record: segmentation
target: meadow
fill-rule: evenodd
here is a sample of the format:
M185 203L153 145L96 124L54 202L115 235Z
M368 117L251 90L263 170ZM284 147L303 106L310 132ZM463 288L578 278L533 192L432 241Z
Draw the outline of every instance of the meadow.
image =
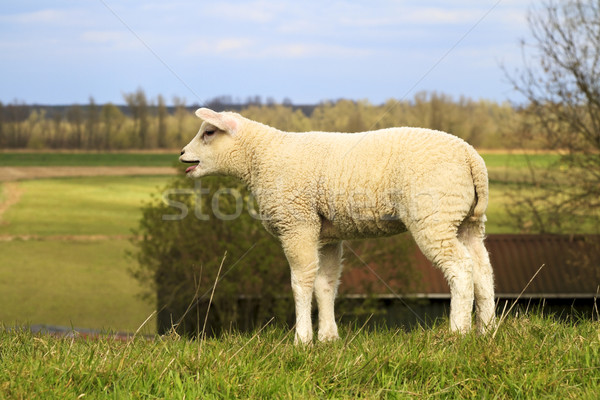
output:
M134 249L130 242L131 230L139 221L141 204L167 182L167 176L124 177L100 177L86 178L45 179L24 181L17 183L22 192L19 202L7 210L0 221L0 252L0 321L7 326L38 324L120 331L135 331L154 309L153 303L140 297L141 289L139 283L129 274L134 260L126 255ZM154 323L147 324L146 333L154 333Z
M133 249L130 238L141 216L140 206L153 195L160 195L160 189L170 178L166 176L141 176L115 177L100 176L96 177L27 180L16 183L21 192L18 203L10 207L0 218L0 295L0 322L7 326L21 326L29 324L43 324L118 331L134 331L153 312L153 302L139 298L142 291L139 283L129 273L135 260L126 254ZM175 154L111 153L0 153L0 166L104 166L108 165L119 166L146 165L160 166L169 165L176 157L176 152L171 152ZM490 153L484 155L490 171L491 190L487 229L489 233L511 233L511 227L505 223L504 207L512 177L523 175L531 162L537 168L542 168L555 160L556 155L540 154L531 155ZM152 321L143 328L145 333L154 333L154 325ZM0 185L0 196L5 196L5 185Z
M24 151L22 152L0 152L0 166L112 166L143 166L170 167L177 161L178 151L145 153L129 152L53 152L32 152Z
M471 334L462 337L449 333L446 320L430 329L394 330L383 328L366 331L357 326L341 326L341 340L309 347L294 346L292 332L269 325L252 334L228 333L217 339L185 340L173 335L149 339L137 337L123 342L107 337L92 340L81 338L61 338L22 331L0 331L0 397L19 399L107 398L122 399L154 398L179 399L302 399L306 398L337 399L531 399L545 398L589 400L598 398L600 390L600 341L598 321L559 321L538 311L504 320L495 335L479 336Z

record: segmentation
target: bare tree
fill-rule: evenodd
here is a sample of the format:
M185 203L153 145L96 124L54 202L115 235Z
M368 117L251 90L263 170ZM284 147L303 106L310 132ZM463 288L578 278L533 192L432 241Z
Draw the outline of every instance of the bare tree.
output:
M136 92L128 94L123 94L124 99L126 102L133 119L134 124L133 129L133 134L137 136L137 146L142 149L150 147L148 137L150 121L149 120L149 107L145 92L140 87Z
M531 168L527 184L517 191L508 211L523 231L576 233L598 229L600 218L600 8L600 2L580 0L558 1L549 0L539 7L531 10L528 20L533 39L531 43L522 43L524 64L523 69L507 75L516 90L527 99L528 105L524 108L532 133L547 149L560 150L561 155L556 163L548 169Z
M163 95L158 95L157 102L157 138L157 146L160 148L167 148L167 124L168 112Z
M71 135L70 145L69 147L77 149L83 149L84 129L84 117L82 109L80 105L76 104L71 106L67 110L67 120L71 125L74 131Z
M6 142L4 128L4 106L2 102L0 100L0 148L6 148Z
M121 112L118 107L111 103L106 103L108 104L103 105L101 111L101 118L103 123L104 129L104 136L102 140L105 150L109 150L112 149L114 137L116 133L118 133L125 118Z
M173 103L175 110L176 127L175 144L177 146L182 146L185 144L183 139L184 135L184 120L187 114L186 107L186 99L175 96L173 98Z
M102 147L100 142L101 138L99 134L100 110L93 97L90 96L89 100L89 104L87 108L87 118L86 123L87 139L87 143L85 143L85 147L89 149L94 149L98 150Z

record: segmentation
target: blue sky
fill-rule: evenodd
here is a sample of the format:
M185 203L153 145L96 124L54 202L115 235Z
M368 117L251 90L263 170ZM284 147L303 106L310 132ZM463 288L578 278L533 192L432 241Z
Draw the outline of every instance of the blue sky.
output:
M287 97L297 104L340 98L366 99L376 104L391 98L410 99L419 91L437 91L452 95L503 101L517 98L504 77L500 64L511 69L522 65L519 40L528 36L526 17L531 1L507 0L404 1L380 0L363 1L291 0L212 1L164 0L127 1L105 0L2 1L0 13L0 101L5 103L17 100L28 103L51 104L87 103L91 95L97 103L123 103L122 94L142 87L151 98L161 94L170 102L174 95L185 98L188 104L199 103L223 94L242 99L255 95L280 101Z

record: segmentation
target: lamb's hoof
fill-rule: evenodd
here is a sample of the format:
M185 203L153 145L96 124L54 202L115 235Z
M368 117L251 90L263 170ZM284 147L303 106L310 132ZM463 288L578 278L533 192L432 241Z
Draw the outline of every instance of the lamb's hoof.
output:
M491 332L494 332L497 328L497 323L495 319L493 319L493 320L486 324L482 323L478 323L477 326L477 333L480 335L485 335Z
M339 339L339 336L336 329L336 331L334 332L319 332L318 336L318 340L321 342L330 342L335 341Z
M312 346L312 337L308 336L301 336L296 333L294 339L294 345L299 346Z

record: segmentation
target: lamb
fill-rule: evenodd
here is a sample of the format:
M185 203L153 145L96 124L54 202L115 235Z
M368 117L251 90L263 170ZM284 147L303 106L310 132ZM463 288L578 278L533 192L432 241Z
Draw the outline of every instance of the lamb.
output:
M334 315L334 302L340 277L343 240L387 236L409 231L425 256L442 271L451 288L450 331L464 333L471 329L471 313L475 302L477 332L484 333L495 323L493 271L483 242L488 200L488 178L485 163L475 149L461 139L443 132L419 128L393 128L352 134L323 132L290 133L250 120L231 112L217 112L201 107L195 113L203 122L198 133L181 152L180 161L194 164L185 171L192 179L208 175L225 175L237 177L247 185L255 197L265 228L280 240L291 269L291 279L296 311L295 343L312 343L311 303L314 291L318 307L318 340L327 341L339 338Z

